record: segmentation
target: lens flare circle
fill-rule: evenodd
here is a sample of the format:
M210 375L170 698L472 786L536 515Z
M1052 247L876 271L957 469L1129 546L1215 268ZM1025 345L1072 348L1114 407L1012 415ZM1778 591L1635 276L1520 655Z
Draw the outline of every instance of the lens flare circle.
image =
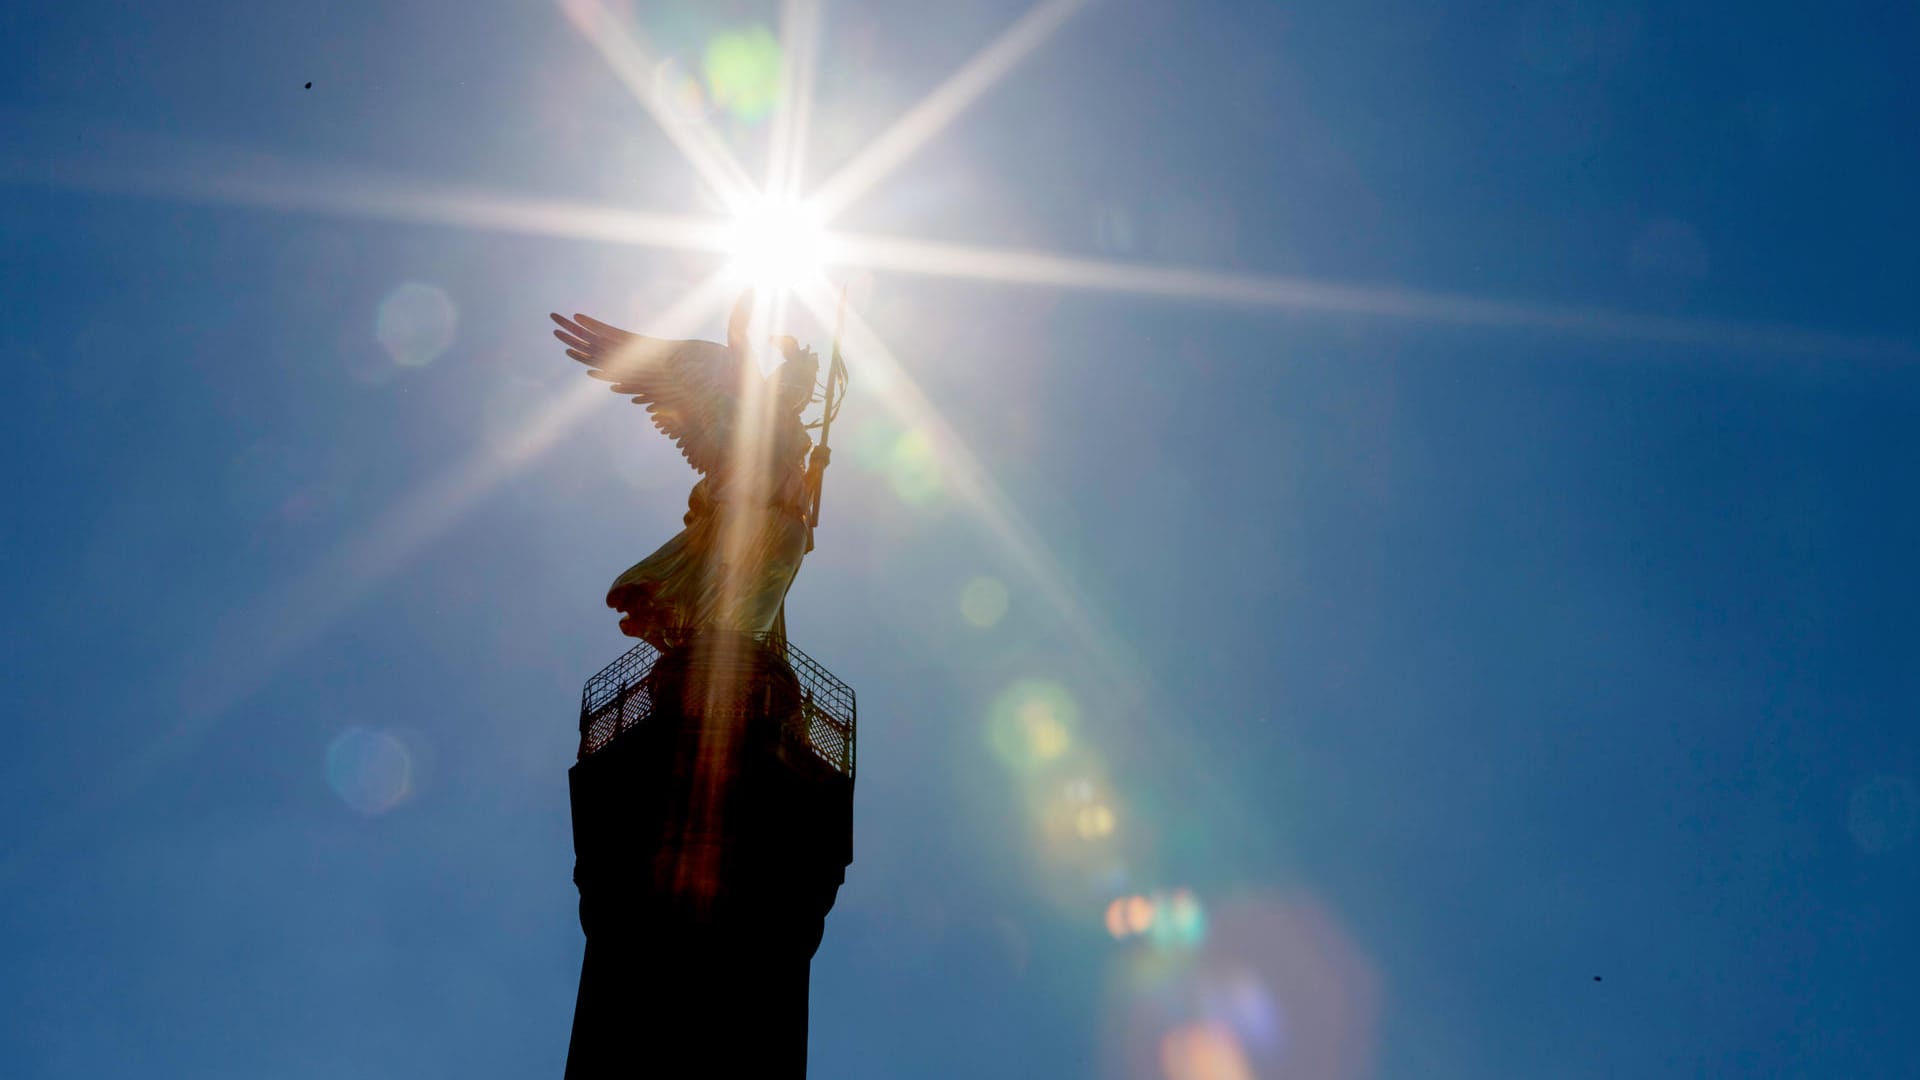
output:
M1124 909L1125 927L1130 934L1136 935L1146 932L1153 922L1155 906L1149 898L1137 895L1125 899Z
M1113 969L1106 1055L1100 1074L1122 1080L1156 1080L1271 1077L1331 1078L1373 1075L1379 980L1370 961L1326 908L1305 896L1244 893L1211 909L1206 940L1190 950L1132 949L1119 956ZM1187 889L1141 897L1155 909L1148 942L1163 920L1178 924L1178 908L1193 902ZM1108 929L1134 936L1127 910L1134 898L1124 896L1109 909Z
M912 505L929 505L941 495L942 480L939 460L931 437L923 428L904 432L895 442L887 458L886 469L891 488L902 501Z
M1193 948L1202 943L1206 933L1206 919L1200 903L1190 891L1183 889L1176 891L1163 902L1156 904L1149 937L1155 945L1165 948Z
M713 99L741 120L756 121L766 116L773 108L779 93L783 59L779 41L767 26L755 24L718 35L709 42L705 51L703 67Z
M354 726L345 730L330 743L326 752L325 771L328 785L348 807L363 815L374 816L387 812L406 800L413 792L413 760L405 743L391 733Z
M409 281L401 284L382 301L376 315L375 337L394 363L402 367L424 367L446 351L454 341L458 319L457 307L447 293L435 286L417 281Z
M1058 760L1066 753L1073 741L1072 732L1078 721L1077 705L1068 691L1057 683L1040 679L1025 679L1014 683L995 700L990 713L988 727L989 742L1001 759L1017 770L1028 771Z
M1207 919L1202 905L1191 891L1183 888L1170 893L1122 896L1111 901L1106 912L1106 927L1116 940L1143 936L1158 949L1179 951L1194 949L1203 944L1207 935Z
M961 590L959 605L963 618L970 624L981 629L991 628L1005 616L1009 605L1009 595L1006 586L996 578L984 576L969 580Z
M1182 1025L1168 1032L1160 1042L1160 1059L1166 1080L1255 1080L1255 1073L1233 1030L1227 1024L1210 1020Z
M1092 840L1106 837L1114 831L1115 817L1110 807L1103 803L1096 802L1080 808L1075 817L1075 830L1082 839Z

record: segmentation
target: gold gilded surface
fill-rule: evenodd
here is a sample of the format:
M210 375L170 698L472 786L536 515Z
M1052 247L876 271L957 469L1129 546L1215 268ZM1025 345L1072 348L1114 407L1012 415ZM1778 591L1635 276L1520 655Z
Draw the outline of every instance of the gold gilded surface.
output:
M773 339L785 362L763 378L746 339L751 293L733 309L727 345L697 340L666 340L634 334L584 316L551 315L568 355L593 369L588 373L646 408L655 426L673 440L701 476L690 494L683 530L615 579L606 596L607 605L620 611L622 632L662 648L672 647L693 630L714 629L761 632L783 629L783 600L811 543L825 453L815 446L801 415L812 401L820 363L790 337ZM831 374L821 398L825 418L836 408Z

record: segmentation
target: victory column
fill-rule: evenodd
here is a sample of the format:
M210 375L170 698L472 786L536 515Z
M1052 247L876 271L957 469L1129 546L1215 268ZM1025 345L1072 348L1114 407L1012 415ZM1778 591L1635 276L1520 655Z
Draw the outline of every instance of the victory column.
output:
M588 318L552 316L569 355L641 406L701 476L691 492L683 530L612 582L605 603L621 612L620 629L640 642L588 681L581 700L579 758L570 771L571 805L585 952L565 1076L572 1080L617 1076L801 1077L805 1075L810 964L851 857L855 718L854 692L787 641L783 602L818 525L828 435L848 385L837 336L827 375L816 392L818 357L788 336L769 341L784 362L763 378L748 332L750 293L733 310L726 344L646 338ZM816 401L821 413L811 424L802 418Z

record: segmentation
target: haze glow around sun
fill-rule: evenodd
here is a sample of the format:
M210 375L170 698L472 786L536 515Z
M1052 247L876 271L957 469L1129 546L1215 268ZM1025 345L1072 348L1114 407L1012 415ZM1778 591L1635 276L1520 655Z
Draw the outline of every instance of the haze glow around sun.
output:
M821 273L828 264L831 244L822 213L802 200L757 195L738 209L726 235L729 276L760 288L783 290L805 283Z

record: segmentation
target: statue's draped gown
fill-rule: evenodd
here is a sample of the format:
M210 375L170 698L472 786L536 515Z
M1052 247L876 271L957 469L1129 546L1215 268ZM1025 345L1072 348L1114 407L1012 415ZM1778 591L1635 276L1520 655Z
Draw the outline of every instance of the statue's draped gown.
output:
M607 595L608 606L622 611L622 632L664 649L680 642L690 628L768 632L780 623L783 601L808 547L805 457L811 442L797 417L788 415L769 425L766 452L759 461L735 462L702 478L691 491L683 530L615 580Z

